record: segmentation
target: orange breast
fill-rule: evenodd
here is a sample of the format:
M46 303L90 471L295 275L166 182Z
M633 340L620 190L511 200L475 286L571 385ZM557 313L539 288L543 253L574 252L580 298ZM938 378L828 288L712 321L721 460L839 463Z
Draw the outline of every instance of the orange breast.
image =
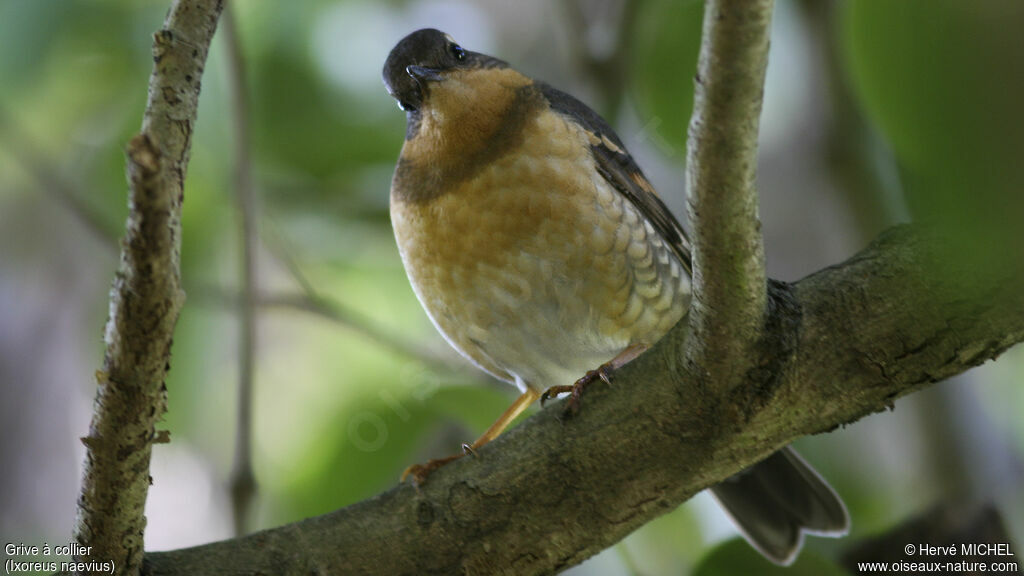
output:
M462 353L499 378L536 389L568 382L613 357L632 342L653 343L684 314L689 293L686 278L679 263L639 213L596 172L584 133L554 113L542 113L526 121L520 147L493 160L471 178L458 183L427 202L409 202L393 189L391 211L396 237L409 278L420 301L440 331Z

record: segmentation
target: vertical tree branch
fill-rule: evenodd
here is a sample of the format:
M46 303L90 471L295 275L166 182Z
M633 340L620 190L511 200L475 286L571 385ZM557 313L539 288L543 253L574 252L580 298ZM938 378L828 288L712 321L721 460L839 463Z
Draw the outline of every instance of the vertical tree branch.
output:
M694 298L690 314L691 335L688 339L688 359L698 365L717 386L729 386L749 368L752 347L762 333L766 302L766 279L755 183L759 121L768 53L772 0L711 0L706 4L695 94L694 112L689 126L687 180L690 196L690 213L694 228Z
M252 506L258 489L252 467L252 404L257 315L256 256L258 241L256 207L251 175L248 122L248 103L244 60L233 7L229 5L224 12L224 38L227 50L228 83L232 113L234 168L234 183L240 241L241 283L240 297L237 303L239 316L239 379L234 461L229 483L232 503L234 531L237 536L248 532Z
M166 409L165 377L169 367L173 331L184 299L180 278L181 204L202 73L208 49L222 6L222 0L179 0L174 3L161 30L154 35L153 54L155 67L150 79L148 100L141 131L128 145L129 214L122 246L120 266L111 289L110 313L105 332L106 350L102 369L95 374L98 386L89 434L82 439L87 449L74 532L75 541L91 548L88 557L75 558L80 561L113 562L116 574L137 574L143 558L144 506L151 480L149 466L152 444L167 440L166 433L157 433L156 426Z

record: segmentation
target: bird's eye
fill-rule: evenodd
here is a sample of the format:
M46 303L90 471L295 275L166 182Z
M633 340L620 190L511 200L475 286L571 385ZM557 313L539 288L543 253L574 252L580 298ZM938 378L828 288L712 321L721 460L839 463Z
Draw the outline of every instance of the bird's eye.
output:
M465 60L466 54L464 49L460 45L453 43L450 47L450 51L457 61L461 61Z

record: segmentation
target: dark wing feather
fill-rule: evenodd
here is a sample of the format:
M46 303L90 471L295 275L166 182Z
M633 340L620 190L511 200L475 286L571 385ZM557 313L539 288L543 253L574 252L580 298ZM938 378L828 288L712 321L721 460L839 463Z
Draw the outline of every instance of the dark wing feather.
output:
M692 263L690 242L683 228L655 191L612 128L599 115L577 99L542 82L534 83L547 100L554 111L569 117L593 135L591 149L596 162L596 168L604 178L629 200L647 219L676 255L688 273L692 275Z

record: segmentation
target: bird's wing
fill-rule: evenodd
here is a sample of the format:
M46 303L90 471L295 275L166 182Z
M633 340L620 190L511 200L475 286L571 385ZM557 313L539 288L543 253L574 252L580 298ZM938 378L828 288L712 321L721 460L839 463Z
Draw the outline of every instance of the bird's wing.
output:
M658 195L611 127L599 115L577 99L542 82L534 82L554 111L570 118L590 134L591 148L599 173L641 212L670 247L688 273L692 275L691 245L686 232Z

